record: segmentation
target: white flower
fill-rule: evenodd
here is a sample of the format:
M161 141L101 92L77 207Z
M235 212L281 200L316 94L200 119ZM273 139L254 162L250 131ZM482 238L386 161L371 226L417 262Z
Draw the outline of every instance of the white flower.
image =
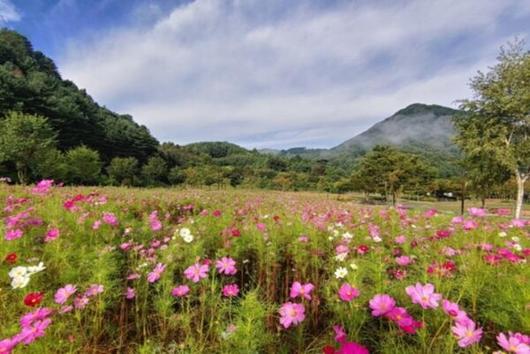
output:
M354 236L350 233L348 232L344 232L346 233L343 233L342 237L345 239L352 239L353 237Z
M335 229L334 231L333 229L333 236L335 237L339 236L339 231Z
M522 250L522 246L519 244L514 244L513 247L515 250L520 251Z
M14 277L12 280L11 285L14 289L19 288L23 288L27 286L30 280L30 279L29 275L26 275L22 276Z
M501 237L506 237L507 235L508 234L504 231L502 231L498 233L498 236Z
M339 279L343 278L348 274L348 270L344 267L338 267L334 274L336 278Z
M179 233L180 237L184 238L185 237L191 235L191 231L187 228L183 228L181 229L180 229Z
M350 265L350 267L354 270L358 270L358 265L352 262Z
M30 275L37 273L47 268L44 266L43 262L38 262L40 263L36 266L31 266L27 267L27 270Z
M194 238L193 235L190 234L182 237L183 239L186 243L190 243L192 242Z
M335 260L340 261L344 261L346 258L348 254L345 251L344 253L340 253L335 256Z
M382 240L382 238L378 236L374 236L373 239L374 242L381 242Z
M520 238L515 236L510 239L515 242L519 242L520 240Z
M28 272L27 267L22 266L18 266L13 268L12 268L8 274L10 278L16 278L26 276Z
M328 239L329 241L333 241L333 237L331 236L329 236Z

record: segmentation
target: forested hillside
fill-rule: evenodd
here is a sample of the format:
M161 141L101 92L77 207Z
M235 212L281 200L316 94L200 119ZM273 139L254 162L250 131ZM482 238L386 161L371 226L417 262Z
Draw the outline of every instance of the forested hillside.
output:
M135 123L131 116L117 114L97 104L85 91L78 88L73 82L62 79L53 61L42 53L34 50L28 39L14 31L4 29L0 31L0 117L13 110L46 117L49 123L57 133L57 145L62 151L83 145L98 151L103 161L108 161L115 156L132 156L143 162L157 150L158 142L150 133L148 129Z

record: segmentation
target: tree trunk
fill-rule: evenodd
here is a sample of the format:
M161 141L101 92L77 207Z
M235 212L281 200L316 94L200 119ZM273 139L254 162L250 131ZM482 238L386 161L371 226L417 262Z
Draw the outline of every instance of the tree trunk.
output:
M394 191L392 191L392 205L395 206L396 204L396 192Z
M524 190L524 186L528 176L527 174L524 174L519 171L516 171L517 192L516 196L515 217L518 220L521 216L523 206Z
M484 197L482 197L481 200L481 208L483 208L484 210L485 206L486 198Z
M466 186L465 182L462 183L461 196L461 209L460 211L462 216L464 214L465 208L465 200Z

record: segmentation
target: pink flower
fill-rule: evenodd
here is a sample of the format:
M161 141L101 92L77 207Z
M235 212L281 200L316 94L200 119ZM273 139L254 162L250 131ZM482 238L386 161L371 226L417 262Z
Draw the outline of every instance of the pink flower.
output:
M292 284L292 286L290 290L290 296L291 298L295 298L299 296L308 300L311 300L311 295L310 295L314 288L314 285L310 283L302 284L297 281Z
M0 340L0 354L11 354L13 349L17 346L18 342L14 339L6 338L7 339Z
M179 285L172 289L171 294L172 296L177 297L183 297L187 295L190 291L190 288L186 285Z
M266 230L266 225L263 223L258 223L257 222L256 227L260 232L265 232Z
M98 220L94 221L94 222L92 226L92 229L95 230L99 229L102 223L101 220Z
M442 302L442 307L444 312L451 317L455 318L462 314L464 312L459 309L459 308L458 304L449 301L444 299Z
M71 284L67 284L62 288L58 289L54 296L55 302L58 304L63 304L67 301L70 296L74 294L77 290L75 286Z
M89 298L85 296L79 296L74 299L74 307L77 309L82 309L86 307L86 304L87 306L89 302Z
M462 216L456 216L452 218L451 223L454 224L460 224L464 222L464 217Z
M302 235L298 237L298 241L302 243L307 243L309 240L308 236L304 235Z
M149 220L150 226L152 231L158 231L162 228L162 224L158 218L158 213L157 211L153 211L149 216Z
M305 318L305 309L303 305L295 303L288 302L283 304L279 310L280 318L280 324L282 324L284 328L288 328L292 325L297 325L302 322Z
M161 275L165 270L166 265L165 265L161 263L157 263L157 264L153 270L154 271L150 272L147 276L147 279L149 283L153 283L159 280Z
M32 312L27 313L20 318L20 323L21 327L27 327L31 326L34 322L39 321L41 321L47 318L52 314L53 310L49 308L43 307L45 308L39 308Z
M85 296L90 297L95 296L103 292L104 290L104 286L100 284L93 284L86 290L85 295Z
M346 333L343 327L339 325L332 326L335 333L335 341L339 342L340 343L346 340Z
M36 339L41 337L45 335L46 328L50 325L51 319L48 318L46 319L34 322L30 327L23 327L21 332L15 337L17 341L28 345L35 341Z
M20 229L8 229L5 235L5 240L9 241L21 238L23 235L23 231Z
M238 295L239 293L239 288L237 284L229 284L224 286L222 292L223 292L223 296L228 297L234 297Z
M369 301L369 305L372 310L372 316L376 317L381 316L386 314L394 308L396 303L394 299L390 296L386 294L377 294Z
M401 266L406 266L412 263L412 259L408 256L400 256L395 258L396 263Z
M229 275L233 275L237 273L237 270L235 266L236 265L236 261L229 257L222 257L222 258L216 261L216 267L219 273L222 274Z
M358 297L360 294L359 290L353 287L349 284L347 283L343 283L341 287L339 288L338 293L339 297L342 301L349 302Z
M44 241L47 242L53 241L54 240L58 238L60 234L60 232L58 228L53 228L49 230L48 230L45 237Z
M434 292L434 285L430 284L423 285L417 282L415 286L410 286L406 288L406 292L411 298L413 303L421 305L423 309L431 308L435 308L439 306L438 302L442 299L442 295Z
M400 244L404 244L406 241L406 237L402 235L398 236L394 239L394 241L395 243Z
M54 181L55 180L41 180L41 181L37 183L35 187L32 189L32 193L36 195L43 195L47 194L53 185Z
M504 333L500 333L497 337L497 343L505 350L510 353L523 354L530 354L530 341L528 337L518 333L512 334L510 331L508 338Z
M136 293L134 288L128 287L127 288L124 295L126 299L131 300L135 298L136 297Z
M186 278L194 282L195 283L199 282L201 279L206 278L209 270L209 266L205 264L196 263L188 267L184 272L184 276L185 274Z
M482 329L480 328L476 329L476 324L472 321L467 321L466 323L456 322L455 326L452 327L452 332L458 341L458 345L463 348L474 344L480 341L482 334Z
M338 350L333 353L336 354L369 354L369 351L363 346L355 342L348 342L344 341L340 346Z
M476 221L472 220L465 220L463 224L463 229L467 231L475 229L478 227L478 223Z
M112 213L104 212L103 215L102 219L104 223L105 223L112 226L117 226L118 224L118 220L116 216Z
M430 209L424 212L423 216L427 218L431 218L435 216L436 214L437 216L437 210L433 208L434 209Z
M484 217L488 214L487 213L486 209L473 207L468 209L468 213L472 216L477 217Z

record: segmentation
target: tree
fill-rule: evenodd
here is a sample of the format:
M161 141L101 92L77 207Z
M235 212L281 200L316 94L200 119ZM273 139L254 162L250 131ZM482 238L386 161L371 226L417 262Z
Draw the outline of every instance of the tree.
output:
M530 53L524 49L524 43L517 40L513 43L509 43L507 48L501 47L498 62L487 74L480 72L470 82L475 98L461 101L461 109L466 113L456 119L457 135L455 140L467 157L474 157L478 154L489 157L497 163L506 167L516 177L517 185L515 215L518 219L521 215L524 193L524 185L530 175Z
M164 159L158 156L154 156L149 158L147 162L142 168L142 174L144 177L146 184L151 185L156 185L165 183L167 179L167 165Z
M176 185L183 184L186 180L186 174L180 167L176 166L170 170L168 175L168 179L171 184L172 185Z
M0 162L11 161L15 164L19 181L23 184L27 183L31 167L38 165L39 161L48 150L54 148L56 143L56 134L48 123L46 118L17 112L9 112L4 119L0 121Z
M99 154L98 152L85 146L80 146L70 150L66 154L67 178L67 182L77 184L93 184L99 182L102 165Z
M121 185L125 185L129 186L134 185L135 180L138 173L138 160L134 157L117 157L112 159L110 164L107 168L107 172L111 180Z
M375 146L372 150L365 155L360 161L356 172L353 177L352 185L360 186L363 191L368 192L376 192L385 196L390 195L392 199L392 204L395 205L397 197L404 189L409 188L417 189L418 185L426 185L428 180L432 177L432 172L424 162L417 156L413 154L403 152L388 146Z

